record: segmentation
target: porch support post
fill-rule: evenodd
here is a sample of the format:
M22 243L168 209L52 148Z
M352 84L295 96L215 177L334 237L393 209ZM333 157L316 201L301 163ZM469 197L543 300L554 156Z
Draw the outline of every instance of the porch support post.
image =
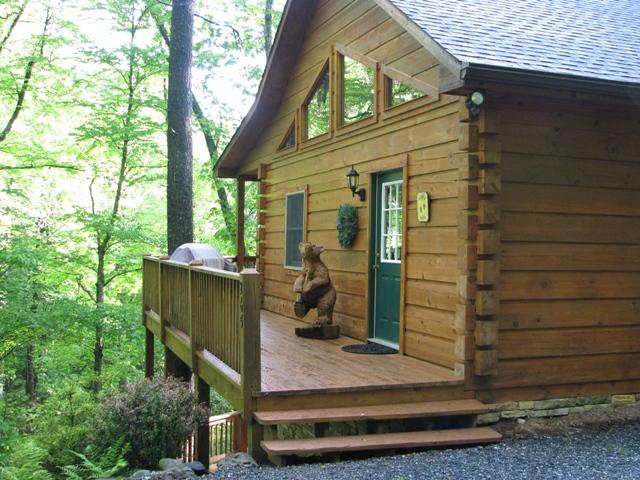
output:
M196 436L195 449L195 459L203 464L208 470L210 457L209 456L210 447L209 426L208 418L204 424L199 426ZM199 375L195 375L194 383L198 402L199 404L203 404L209 413L210 407L210 387Z
M236 243L236 261L239 273L244 269L245 257L245 250L244 231L245 217L244 213L245 209L245 187L246 177L240 176L237 180L237 198L236 202L237 214Z
M154 335L149 329L145 327L145 378L149 379L154 376Z
M188 365L185 363L172 351L169 348L165 347L165 377L172 376L182 381L189 383L191 379L191 371Z
M241 326L242 330L241 346L242 350L241 385L243 404L242 418L247 430L247 445L248 453L258 462L266 460L266 456L260 445L263 435L262 426L256 422L253 416L255 409L255 402L254 393L261 391L261 352L260 317L261 295L260 274L254 269L244 269L241 274L242 283Z

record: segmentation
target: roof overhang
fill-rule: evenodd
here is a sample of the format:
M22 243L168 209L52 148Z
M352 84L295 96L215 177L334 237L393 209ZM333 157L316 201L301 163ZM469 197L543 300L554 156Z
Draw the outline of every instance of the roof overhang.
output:
M290 74L294 67L304 39L306 31L315 10L316 0L306 0L302 1L288 0L284 9L283 14L259 88L255 101L228 144L219 159L215 169L217 177L237 177L243 161L252 149L260 134L268 124L279 105L285 92Z
M478 64L469 64L461 69L460 78L464 83L479 82L488 82L560 90L571 90L583 93L630 98L640 103L640 84L627 82L606 80L580 76L501 67Z

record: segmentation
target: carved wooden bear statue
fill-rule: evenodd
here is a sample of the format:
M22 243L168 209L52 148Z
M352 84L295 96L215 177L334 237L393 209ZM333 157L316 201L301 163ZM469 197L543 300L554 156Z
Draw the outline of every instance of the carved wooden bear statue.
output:
M296 279L293 289L298 295L294 307L296 315L300 318L304 317L311 308L317 308L317 319L314 325L328 325L332 323L332 316L336 298L336 291L332 284L327 267L320 258L320 254L324 251L324 247L307 242L299 243L299 248L303 261L303 270L301 275Z

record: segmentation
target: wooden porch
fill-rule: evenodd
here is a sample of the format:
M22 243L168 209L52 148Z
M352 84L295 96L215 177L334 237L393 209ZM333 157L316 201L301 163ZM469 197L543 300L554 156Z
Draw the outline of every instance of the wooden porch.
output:
M194 383L202 401L208 401L210 386L241 412L244 432L242 442L254 457L261 458L270 444L262 442L273 438L272 425L263 424L259 418L267 412L307 415L305 409L329 409L331 416L355 415L349 409L361 409L355 418L366 415L369 408L410 406L411 415L428 416L434 412L443 417L454 409L447 402L469 400L474 395L464 389L464 381L445 368L402 355L361 355L344 352L341 347L358 341L343 336L334 340L317 340L296 337L293 329L303 323L260 309L261 293L259 272L251 270L235 273L173 262L165 258L146 256L143 262L143 323L146 329L146 374L153 375L153 336L164 344L166 351L166 373L187 379L194 375ZM208 430L196 435L196 456L202 461L208 461ZM315 411L311 422L325 423L325 416ZM468 405L464 404L452 415L469 415Z

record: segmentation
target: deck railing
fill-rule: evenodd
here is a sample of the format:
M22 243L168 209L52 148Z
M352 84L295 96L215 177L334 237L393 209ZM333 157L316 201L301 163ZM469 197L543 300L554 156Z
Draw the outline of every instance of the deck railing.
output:
M143 261L143 314L145 326L197 374L242 412L243 416L251 416L252 394L260 389L260 307L261 297L260 274L252 269L246 269L239 273L225 271L192 264L187 264L171 261L167 258L147 255Z
M229 413L210 417L208 425L209 439L209 457L213 462L218 460L229 454L243 451L247 451L246 438L242 433L242 421L240 412L236 411ZM195 460L195 435L189 437L186 441L183 448L183 461L188 462Z

